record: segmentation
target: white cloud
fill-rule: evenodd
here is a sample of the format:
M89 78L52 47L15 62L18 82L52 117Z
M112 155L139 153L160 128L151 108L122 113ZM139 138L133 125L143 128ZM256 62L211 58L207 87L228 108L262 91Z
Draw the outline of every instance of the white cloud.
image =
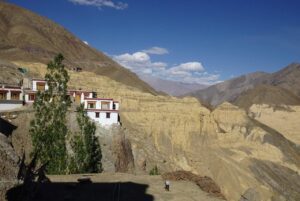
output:
M146 53L143 49L143 51L136 52L132 54L129 53L113 56L112 55L113 59L125 67L138 74L138 75L149 74L153 76L158 77L162 79L170 80L187 83L196 83L210 85L208 84L213 84L219 82L220 75L216 73L211 74L206 71L202 63L195 61L190 62L182 63L178 65L170 66L166 63L162 62L153 62L149 54L152 53Z
M192 71L204 71L204 69L203 65L199 62L186 62L188 63L183 63L173 68L175 68L179 70Z
M143 52L136 52L132 54L127 53L115 56L113 56L113 59L125 67L132 70L134 72L139 74L140 73L145 73L149 74L151 69L151 73L153 72L162 70L166 68L167 66L167 64L163 62L152 62L150 57L147 53Z
M143 52L150 54L161 55L168 54L169 52L166 48L158 47L152 47L149 49L143 50Z
M119 2L115 2L111 0L67 0L75 4L81 5L92 6L93 6L97 7L101 9L103 7L108 7L113 8L119 10L127 9L128 5L127 3Z

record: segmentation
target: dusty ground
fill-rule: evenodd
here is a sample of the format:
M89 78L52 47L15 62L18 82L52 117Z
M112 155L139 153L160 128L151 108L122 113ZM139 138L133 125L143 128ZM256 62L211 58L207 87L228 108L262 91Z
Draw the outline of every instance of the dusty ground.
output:
M112 187L107 189L107 194L113 194L114 189L116 185L120 184L121 197L128 192L138 195L141 195L141 192L137 192L133 191L136 185L140 184L141 186L136 188L145 187L144 196L142 200L165 201L199 201L197 200L215 201L222 200L218 198L214 198L210 196L206 193L199 189L197 185L190 182L184 181L171 181L171 188L169 192L164 190L164 182L161 176L138 175L134 175L121 173L102 173L104 174L80 175L53 176L49 176L52 182L76 182L78 178L83 178L90 177L93 183L110 183ZM128 182L132 182L131 187L132 187L129 191L125 191L127 188ZM122 199L119 200L122 201Z

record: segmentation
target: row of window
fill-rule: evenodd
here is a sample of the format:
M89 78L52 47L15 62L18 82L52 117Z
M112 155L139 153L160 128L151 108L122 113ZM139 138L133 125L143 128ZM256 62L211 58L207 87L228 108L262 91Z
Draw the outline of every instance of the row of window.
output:
M110 103L108 102L101 102L101 109L105 110L109 110L110 108ZM96 103L94 102L89 102L88 105L88 109L95 109L96 107ZM113 110L117 109L116 108L116 106L114 103L113 105Z
M20 98L20 92L11 92L11 100L19 100ZM6 92L0 92L0 100L7 100L7 97Z
M99 118L100 116L100 112L96 112L95 115L96 118ZM110 117L110 113L107 112L106 114L106 118L109 119Z

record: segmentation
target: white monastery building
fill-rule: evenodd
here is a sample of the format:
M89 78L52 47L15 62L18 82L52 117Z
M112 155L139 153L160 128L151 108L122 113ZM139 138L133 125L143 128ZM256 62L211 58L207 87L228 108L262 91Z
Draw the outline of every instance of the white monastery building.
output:
M85 98L94 98L96 97L96 93L94 92L90 92L79 90L69 90L68 93L71 97L73 97L75 103L79 104L84 103Z
M112 99L102 98L97 98L97 94L91 91L75 90L68 90L68 94L73 102L76 104L83 104L88 116L94 121L102 126L108 127L114 124L119 124L119 102ZM0 111L15 109L21 107L25 104L31 104L35 102L37 91L45 91L49 89L49 87L46 81L41 79L30 79L23 79L23 86L13 87L6 86L4 85L0 85Z
M48 90L48 85L45 80L37 79L33 79L32 78L31 83L28 83L26 88L24 88L25 96L24 94L24 99L25 103L33 103L36 97L36 93L39 91L43 91Z
M112 99L96 98L85 98L84 101L84 107L87 111L87 115L93 120L103 126L110 126L114 124L119 124L119 102Z
M21 86L10 86L2 84L1 86L0 84L0 111L16 109L22 107L23 105L23 91Z

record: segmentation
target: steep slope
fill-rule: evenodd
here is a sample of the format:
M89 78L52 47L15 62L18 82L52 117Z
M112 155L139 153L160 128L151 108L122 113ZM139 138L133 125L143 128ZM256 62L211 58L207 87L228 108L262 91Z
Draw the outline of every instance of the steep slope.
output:
M219 106L212 112L203 106L194 98L188 98L178 99L173 97L155 96L127 86L103 76L88 72L77 73L69 71L71 80L69 84L71 88L94 89L100 97L110 97L120 101L120 116L124 133L130 141L135 171L144 174L148 173L154 166L158 166L160 172L169 172L177 170L186 170L202 176L210 176L220 187L222 192L229 201L238 200L249 191L254 192L263 200L271 200L281 196L288 200L299 201L300 190L299 177L300 165L300 148L277 131L248 117L246 111L226 102ZM45 73L45 66L41 64L19 63L32 71L41 73ZM20 139L26 136L24 127L20 126L13 137ZM24 113L24 120L29 121L29 117ZM281 188L283 186L290 188ZM16 122L21 120L15 119Z
M279 71L272 74L272 75L268 81L269 84L274 86L278 86L286 89L292 92L296 95L300 97L300 64L298 63L293 63L291 64Z
M268 78L269 74L262 72L255 72L257 73L253 73L245 75L225 81L221 83L211 86L205 89L200 90L187 94L197 98L204 102L213 106L219 105L221 103L225 101L232 101L235 99L243 92L254 87L257 84L262 83Z
M300 128L299 120L300 114L300 106L295 106L287 105L279 107L278 106L263 104L253 104L249 109L249 115L256 120L274 129L283 134L286 138L295 143L299 145L300 145L300 136L299 132Z
M269 85L259 85L255 87L254 88L242 93L237 99L233 101L234 104L242 108L248 109L254 104L259 104L280 105L300 105L300 98L295 95L291 92L287 90L280 87L276 87Z
M17 179L18 169L18 165L19 159L12 146L11 145L11 141L4 134L0 133L0 200L6 200L5 198L5 194L7 190L14 186L18 183Z
M102 53L84 43L79 39L62 27L49 20L30 11L11 4L0 1L0 58L5 60L14 61L24 61L48 63L56 53L62 53L66 59L66 65L70 67L80 67L85 70L94 72L101 75L107 76L124 84L138 88L146 92L155 93L155 91L147 84L139 79L135 74L124 68Z
M214 106L218 105L225 101L233 102L244 92L252 88L257 85L263 84L267 84L276 87L280 87L289 91L300 97L300 64L296 63L292 63L286 67L281 70L271 74L264 73L258 72L244 75L237 78L231 79L215 85L209 87L205 89L196 91L188 94L197 98L205 102ZM282 89L277 89L277 91L282 91Z
M148 75L139 75L139 77L147 83L157 91L160 91L173 96L180 96L191 92L196 90L203 89L209 86L194 83L196 84L191 84L173 81L169 80L165 80Z
M19 84L19 83L22 79L22 75L18 69L18 66L10 62L4 61L5 60L0 60L0 84L3 83L3 84L14 85Z

